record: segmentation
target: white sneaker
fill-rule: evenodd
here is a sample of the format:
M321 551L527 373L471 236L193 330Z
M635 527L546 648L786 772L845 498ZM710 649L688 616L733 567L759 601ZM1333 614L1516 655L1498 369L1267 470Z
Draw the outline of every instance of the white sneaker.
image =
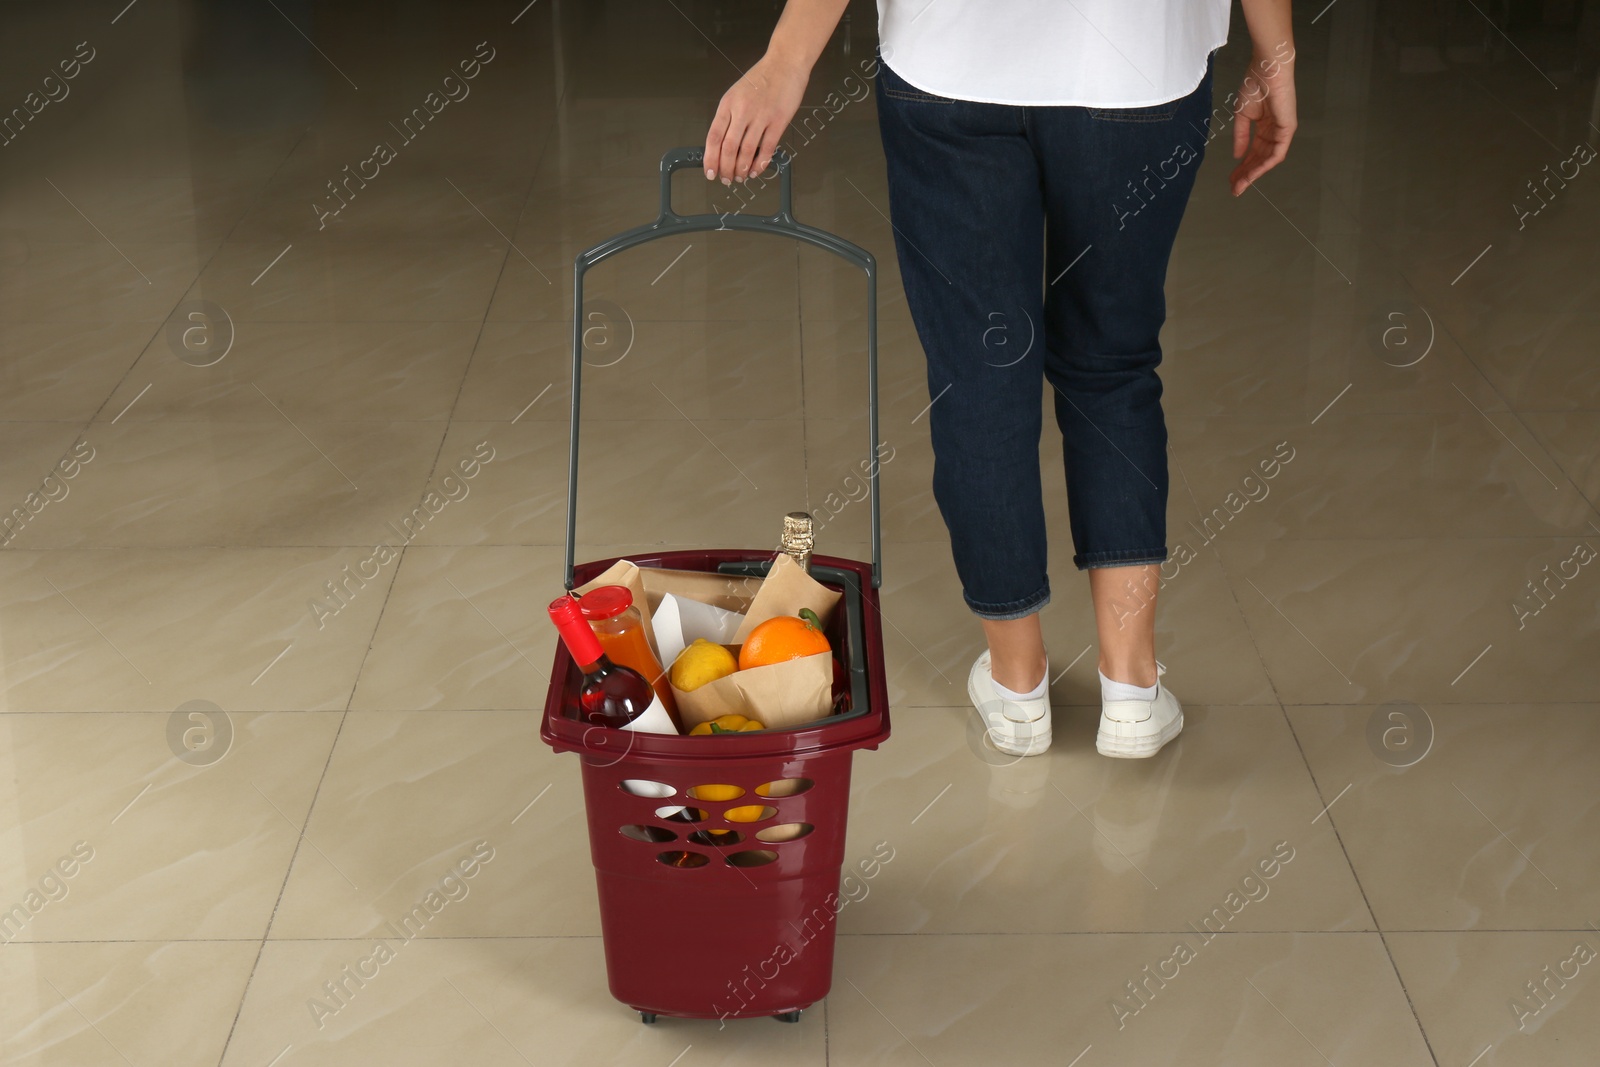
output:
M1002 698L996 691L990 667L990 652L986 649L976 660L969 674L968 694L982 720L990 740L999 751L1018 756L1038 755L1046 751L1051 743L1051 710L1048 693L1039 699L1017 702Z
M1183 726L1183 714L1178 699L1159 681L1166 668L1157 662L1157 695L1152 701L1126 700L1104 702L1096 742L1097 751L1103 755L1121 758L1143 758L1153 756L1169 741L1178 736Z

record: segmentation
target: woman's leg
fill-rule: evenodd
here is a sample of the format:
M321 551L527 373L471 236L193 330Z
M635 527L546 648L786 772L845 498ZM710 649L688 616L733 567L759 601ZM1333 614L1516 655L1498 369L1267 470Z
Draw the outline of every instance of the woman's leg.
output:
M1048 600L1047 546L1038 453L1042 425L1043 347L1036 335L1041 332L1044 211L1038 168L1024 129L1021 108L954 100L923 93L903 81L886 64L880 67L878 112L887 165L890 213L905 296L927 360L930 406L927 412L935 460L932 490L951 537L952 553L968 607L983 620L1016 623L1000 632L1023 634L1020 659L1005 636L998 639L1008 674L1024 665L1039 611Z
M1094 604L1099 651L1099 669L1107 678L1142 688L1154 686L1157 682L1154 630L1159 567L1151 564L1125 567L1096 567L1089 570L1091 593Z
M994 749L1015 756L1041 755L1051 745L1051 713L1044 681L1047 668L1037 612L1048 602L1047 543L1039 461L1043 389L1042 291L1044 211L1041 178L1021 108L954 100L920 92L884 65L880 70L878 112L887 165L891 219L907 302L927 359L935 499L946 524L965 602L981 620L991 648L975 660L968 674L967 692Z
M1159 333L1165 318L1164 284L1168 260L1205 146L1211 79L1210 67L1190 95L1166 104L1130 109L1030 108L1030 133L1043 165L1047 210L1045 374L1053 389L1057 421L1061 428L1076 566L1090 572L1103 672L1112 680L1146 688L1155 684L1154 623L1158 564L1166 560L1167 436L1161 406Z
M1123 567L1099 567L1088 569L1096 621L1100 670L1106 677L1142 688L1154 686L1157 680L1154 638L1154 626L1159 567L1153 564ZM1002 686L1019 693L1031 692L1043 678L1047 660L1038 613L1021 619L1005 621L982 620L991 656L992 677Z
M991 656L991 673L994 681L1012 691L1025 694L1035 689L1044 678L1047 659L1038 612L1023 618L1003 621L983 619L982 624Z

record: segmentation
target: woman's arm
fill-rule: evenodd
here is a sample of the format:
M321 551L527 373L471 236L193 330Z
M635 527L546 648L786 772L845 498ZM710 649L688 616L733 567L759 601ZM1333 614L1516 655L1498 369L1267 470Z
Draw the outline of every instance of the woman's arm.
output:
M1298 124L1293 73L1295 53L1291 20L1291 0L1240 0L1252 43L1252 60L1239 92L1239 103L1234 117L1233 157L1241 160L1229 177L1233 195L1239 196L1260 177L1283 160Z
M798 109L812 69L848 5L848 0L788 0L763 57L723 95L708 133L704 157L707 178L729 184L731 179L744 180L765 170L783 134Z

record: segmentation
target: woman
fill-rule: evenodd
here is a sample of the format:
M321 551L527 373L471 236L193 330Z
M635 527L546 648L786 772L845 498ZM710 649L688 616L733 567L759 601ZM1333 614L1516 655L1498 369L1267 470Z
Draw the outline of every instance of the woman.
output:
M1183 728L1181 705L1160 680L1166 668L1154 658L1154 614L1159 565L1166 560L1167 444L1158 374L1166 265L1206 142L1211 114L1212 53L1228 38L1229 0L878 0L881 49L878 108L898 258L908 304L928 361L935 497L947 526L966 604L980 619L989 646L970 669L968 692L996 747L1014 755L1039 755L1050 743L1049 667L1038 612L1049 600L1046 535L1038 459L1043 385L1049 382L1064 449L1075 567L1088 572L1096 616L1103 706L1096 749L1113 757L1151 757ZM788 0L765 55L723 96L706 139L706 178L730 183L764 171L799 105L811 71L848 0ZM1290 0L1241 0L1254 53L1233 113L1234 196L1284 159L1296 125ZM996 325L1017 336L1043 337L1017 358L989 343Z

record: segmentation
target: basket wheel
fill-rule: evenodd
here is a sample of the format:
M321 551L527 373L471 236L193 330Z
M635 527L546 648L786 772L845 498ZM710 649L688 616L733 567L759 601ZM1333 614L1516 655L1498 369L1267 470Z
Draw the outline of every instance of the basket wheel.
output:
M657 1017L656 1013L641 1011L639 1013L641 1022L648 1025L657 1023Z
M801 1009L776 1014L772 1017L776 1020L785 1023L798 1023L801 1018Z

